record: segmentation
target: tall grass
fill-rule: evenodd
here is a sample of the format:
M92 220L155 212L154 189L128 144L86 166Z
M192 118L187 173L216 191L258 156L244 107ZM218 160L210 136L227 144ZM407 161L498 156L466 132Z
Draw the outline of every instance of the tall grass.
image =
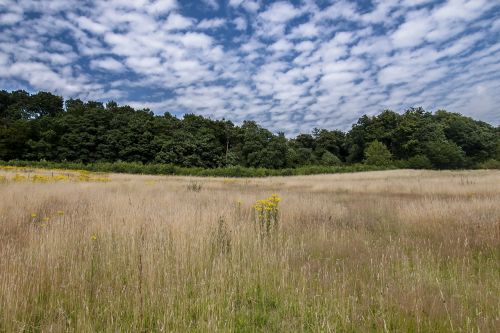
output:
M192 179L185 177L111 175L108 183L76 182L60 183L0 182L0 331L110 331L200 331L277 332L306 331L497 332L499 327L500 293L500 171L448 172L418 171L384 171L340 175L239 179L209 178L197 179L200 191L189 190ZM279 195L279 228L268 237L260 237L253 204L274 193Z

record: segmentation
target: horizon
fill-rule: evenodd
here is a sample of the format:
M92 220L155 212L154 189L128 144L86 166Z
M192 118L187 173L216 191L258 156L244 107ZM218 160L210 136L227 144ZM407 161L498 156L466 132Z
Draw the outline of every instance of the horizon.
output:
M180 117L187 112L215 119L226 119L238 124L245 120L252 120L274 132L284 132L288 137L311 132L314 127L346 131L363 115L375 115L386 109L401 113L408 108L420 106L429 111L442 109L499 126L500 114L496 108L500 101L500 18L500 6L485 0L430 1L426 0L360 1L300 1L208 0L185 2L171 0L111 1L88 1L78 7L67 1L3 1L0 6L0 90L49 91L66 99L75 98L105 102L112 100L121 105L150 109L158 115L167 112Z

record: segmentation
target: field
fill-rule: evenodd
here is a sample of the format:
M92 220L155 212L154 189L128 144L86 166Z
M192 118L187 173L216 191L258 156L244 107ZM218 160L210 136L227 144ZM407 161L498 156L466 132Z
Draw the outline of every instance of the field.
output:
M500 326L500 171L383 171L349 174L243 179L96 174L80 171L50 171L3 167L0 176L0 332L69 331L97 332L186 331L290 332L294 331L331 332L499 332ZM254 204L276 193L273 201L258 212Z

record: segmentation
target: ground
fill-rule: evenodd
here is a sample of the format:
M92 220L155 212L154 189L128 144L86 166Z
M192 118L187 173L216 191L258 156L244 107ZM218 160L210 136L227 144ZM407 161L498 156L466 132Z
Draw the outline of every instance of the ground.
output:
M500 171L423 171L405 170L329 175L243 179L91 174L81 171L15 169L4 167L0 176L0 332L29 331L200 331L278 332L307 331L497 332L500 327ZM254 204L273 195L277 198L268 210L256 211ZM273 228L260 227L269 218Z

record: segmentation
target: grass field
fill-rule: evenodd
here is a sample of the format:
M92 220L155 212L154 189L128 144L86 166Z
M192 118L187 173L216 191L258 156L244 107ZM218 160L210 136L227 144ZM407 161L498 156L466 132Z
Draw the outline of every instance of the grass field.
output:
M0 173L0 331L147 332L151 331L326 332L500 332L500 171L387 171L346 174L248 179L201 178L124 175L97 175L79 172L3 168ZM275 193L281 200L274 208L277 213L277 227L264 233L258 226L254 203Z

